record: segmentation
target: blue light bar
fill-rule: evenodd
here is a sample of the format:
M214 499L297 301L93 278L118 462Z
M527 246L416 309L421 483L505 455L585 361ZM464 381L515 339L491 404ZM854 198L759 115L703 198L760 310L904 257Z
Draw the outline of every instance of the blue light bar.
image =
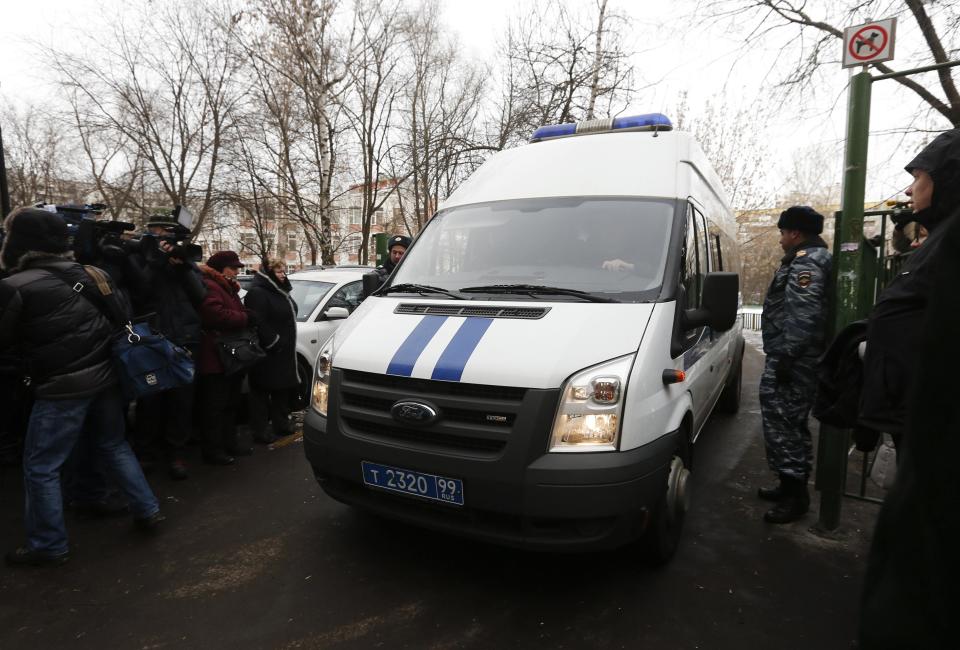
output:
M532 143L547 139L604 132L610 132L616 130L667 131L672 130L672 123L665 115L658 113L651 113L641 115L612 118L604 118L577 123L568 123L542 126L535 131L530 140Z
M647 127L647 130L672 130L672 124L669 118L662 114L658 113L640 115L614 118L612 129L634 129Z
M576 133L577 124L573 123L566 123L562 124L548 125L537 128L530 140L534 142L544 139L573 135Z

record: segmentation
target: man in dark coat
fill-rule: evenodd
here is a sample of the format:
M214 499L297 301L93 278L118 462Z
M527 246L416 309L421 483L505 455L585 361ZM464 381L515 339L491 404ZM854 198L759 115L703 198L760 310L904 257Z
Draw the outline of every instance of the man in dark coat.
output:
M261 272L257 273L244 299L245 307L256 313L261 342L269 355L249 370L250 395L249 401L250 425L254 441L263 444L271 444L279 436L290 434L289 418L291 395L299 386L298 365L296 355L296 322L297 306L289 294L292 288L290 281L286 276L286 265L281 261L268 261ZM273 426L273 434L267 431L268 416Z
M412 242L411 238L403 235L394 235L388 241L388 257L384 264L377 267L376 272L380 275L381 284L385 282L400 261Z
M960 130L954 129L940 135L905 167L915 179L906 193L913 198L913 219L928 230L929 236L912 254L899 273L881 293L869 316L860 417L861 424L873 430L890 433L899 445L906 417L906 401L910 385L916 375L917 356L915 346L923 337L922 322L933 286L934 263L938 256L944 231L943 224L960 209Z
M103 304L96 304L78 289L95 282L68 252L68 230L61 217L43 210L25 208L12 212L5 221L7 235L0 253L0 263L11 275L0 283L0 349L16 349L29 375L36 397L31 413L23 449L27 543L5 555L8 565L56 566L70 559L63 513L60 471L79 439L90 440L98 460L127 495L137 525L152 530L163 520L159 506L125 438L124 406L113 367L111 348L115 322L126 317L126 303L116 299L116 287L109 281Z
M831 256L820 234L823 228L823 217L808 206L793 206L781 214L778 224L781 233L780 242L785 254L768 290L763 309L762 332L766 361L759 388L759 395L768 465L779 476L779 485L759 489L759 497L776 503L763 517L770 523L788 523L799 519L809 508L808 478L812 469L813 447L807 420L815 396L817 359L824 351L828 310L827 290L831 269Z
M207 292L199 310L203 329L197 363L197 393L201 411L202 434L201 439L203 462L215 465L232 465L237 455L249 455L253 449L240 445L237 438L236 419L244 373L226 374L217 350L217 338L223 334L237 332L253 324L255 319L244 307L238 295L240 288L236 278L243 265L234 251L221 251L212 255L201 269Z
M154 247L145 247L141 253L131 257L139 269L138 279L142 284L137 293L141 299L141 312L151 314L150 323L152 329L191 353L197 359L201 336L201 322L198 310L206 294L206 288L199 270L194 262L181 256L171 244L162 240ZM139 399L137 406L136 445L141 462L150 459L158 453L162 454L171 478L187 479L188 473L184 458L186 445L192 434L192 416L195 388L193 383ZM176 223L174 219L155 217L146 225L153 236L163 236L168 226Z
M886 498L877 521L864 584L860 628L860 647L864 650L890 650L904 648L956 648L956 607L960 600L960 560L956 549L960 534L960 472L956 469L960 453L960 411L958 407L960 348L951 344L960 330L960 296L956 287L960 274L960 130L954 129L939 136L908 166L915 179L911 189L916 217L933 226L929 237L917 253L934 243L923 260L920 273L924 282L908 285L908 276L899 280L895 302L906 302L904 284L923 292L910 307L923 335L898 341L914 355L914 361L903 369L910 374L901 379L906 395L899 396L903 426L896 482ZM910 323L900 312L899 323ZM869 346L879 347L874 339ZM887 304L881 314L889 313Z

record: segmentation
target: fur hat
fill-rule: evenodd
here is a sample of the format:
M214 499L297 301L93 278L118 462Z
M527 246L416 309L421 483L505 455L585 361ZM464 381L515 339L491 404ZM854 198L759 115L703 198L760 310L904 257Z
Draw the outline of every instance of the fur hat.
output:
M412 241L411 238L403 235L396 235L391 237L388 241L388 252L395 246L399 245L404 247L404 249L409 248Z
M207 261L207 266L221 273L227 267L241 268L245 266L240 260L236 252L227 250L229 251L220 251L213 254Z
M57 214L39 208L19 208L8 215L4 223L4 229L6 233L0 255L0 266L5 269L14 269L18 267L23 256L29 253L44 253L54 255L62 255L70 250L69 234L67 226L63 219Z
M797 230L808 234L819 235L823 230L824 217L808 206L792 206L782 212L776 226L780 229L791 230Z

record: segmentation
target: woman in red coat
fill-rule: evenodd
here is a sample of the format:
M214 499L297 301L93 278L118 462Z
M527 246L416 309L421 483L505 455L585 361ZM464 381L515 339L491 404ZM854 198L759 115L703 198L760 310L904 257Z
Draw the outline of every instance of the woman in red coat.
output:
M250 455L252 449L238 445L236 425L236 414L240 397L243 373L226 375L217 351L217 338L226 333L231 333L247 328L250 319L238 295L240 287L236 278L243 265L234 251L221 251L212 255L204 266L200 267L208 293L199 309L203 329L197 365L197 387L201 416L203 461L215 465L232 465L237 455Z

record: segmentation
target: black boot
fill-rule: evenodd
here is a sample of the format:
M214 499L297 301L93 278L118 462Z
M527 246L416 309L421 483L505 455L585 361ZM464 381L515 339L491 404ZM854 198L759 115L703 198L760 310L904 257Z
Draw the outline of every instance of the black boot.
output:
M783 483L784 477L780 475L777 485L769 487L760 487L758 490L758 495L760 499L776 502L780 501L785 495Z
M786 476L781 476L781 485L785 494L775 506L765 513L764 520L770 523L779 524L790 523L799 519L809 510L809 496L806 479L798 479Z

